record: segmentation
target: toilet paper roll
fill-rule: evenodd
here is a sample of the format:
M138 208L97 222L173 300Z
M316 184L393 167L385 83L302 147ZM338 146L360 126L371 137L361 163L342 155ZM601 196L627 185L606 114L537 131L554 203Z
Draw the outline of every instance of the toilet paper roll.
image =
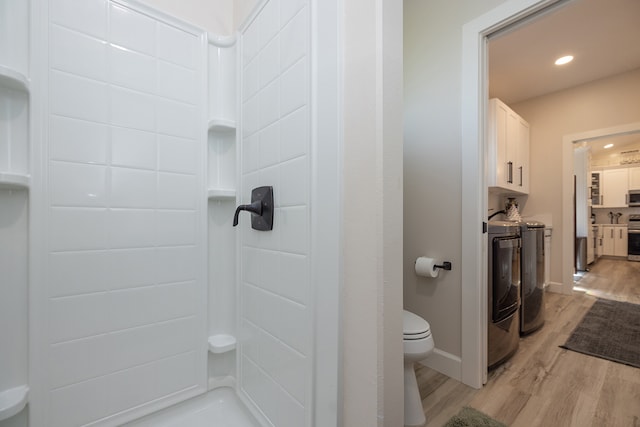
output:
M436 262L433 258L419 257L415 263L415 271L418 276L429 277L433 278L438 277L439 269L435 268Z

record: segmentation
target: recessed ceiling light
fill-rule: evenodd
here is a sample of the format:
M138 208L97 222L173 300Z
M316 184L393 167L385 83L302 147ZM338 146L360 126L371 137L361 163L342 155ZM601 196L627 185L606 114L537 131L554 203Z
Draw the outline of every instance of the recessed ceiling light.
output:
M602 148L606 149L611 148L615 145L611 143L607 144Z
M566 56L565 56L558 58L555 62L556 65L563 65L568 63L572 61L574 56L568 55Z

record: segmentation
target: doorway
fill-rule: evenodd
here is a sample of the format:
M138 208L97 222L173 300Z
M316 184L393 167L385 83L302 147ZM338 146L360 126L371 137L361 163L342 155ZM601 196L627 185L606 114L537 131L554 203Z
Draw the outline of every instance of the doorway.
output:
M557 4L560 0L530 1L515 6L513 2L509 2L470 22L463 27L462 91L463 95L462 112L462 138L463 142L462 169L462 234L469 237L469 244L462 247L462 382L480 389L487 379L487 237L485 233L478 233L477 224L478 218L482 218L483 223L487 223L487 189L485 173L485 154L486 120L488 108L488 69L487 40L488 36L515 23L524 21L544 9Z
M565 294L571 294L573 287L573 262L575 258L574 247L572 243L574 237L572 232L575 224L573 216L572 202L574 166L573 161L573 150L576 143L583 141L591 141L603 138L610 138L632 134L640 132L640 122L636 122L608 128L596 129L591 131L568 135L563 138L563 145L562 149L563 159L563 223L562 244L563 250L562 257L563 261L562 278L562 288L560 291Z
M463 201L462 205L463 219L463 235L470 236L475 239L472 246L466 245L462 252L463 276L462 284L463 288L462 333L463 340L462 357L463 362L462 373L463 380L479 381L478 378L485 380L486 371L484 362L486 339L485 329L486 311L486 242L484 235L478 235L475 229L477 218L487 219L487 204L484 157L485 150L484 141L486 133L485 127L488 93L487 82L488 73L487 40L489 36L510 27L528 22L538 13L546 13L567 2L551 1L531 1L523 3L510 1L467 24L463 28L463 59L462 70L463 108L462 113L464 154L462 159ZM563 266L568 266L571 273L573 264L573 244L562 244ZM561 235L571 234L571 218L567 222L565 217L573 212L570 206L558 213L557 219L563 218ZM563 267L563 283L572 284L572 278L569 274L569 282ZM563 198L563 203L571 202L571 196ZM478 318L484 321L482 325L478 325ZM567 186L564 179L562 185Z

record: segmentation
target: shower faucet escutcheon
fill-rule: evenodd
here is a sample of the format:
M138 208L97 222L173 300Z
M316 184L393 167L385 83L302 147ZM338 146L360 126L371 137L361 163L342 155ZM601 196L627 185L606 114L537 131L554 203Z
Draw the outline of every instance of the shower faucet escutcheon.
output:
M234 228L238 223L238 218L241 211L248 211L252 213L251 220L251 224L253 229L261 231L269 231L273 229L273 215L274 211L273 194L273 188L270 186L265 186L252 189L251 204L239 205L237 208L234 215L233 224Z

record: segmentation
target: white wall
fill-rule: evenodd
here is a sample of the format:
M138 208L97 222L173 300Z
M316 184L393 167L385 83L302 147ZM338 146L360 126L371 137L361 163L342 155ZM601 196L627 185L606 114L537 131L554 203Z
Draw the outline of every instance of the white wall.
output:
M381 426L396 427L403 424L403 404L399 396L403 393L402 312L402 139L402 84L402 1L363 0L344 2L344 195L344 406L343 426Z
M239 326L241 340L237 351L239 367L238 391L256 406L273 425L281 427L310 425L313 414L313 333L315 301L310 274L313 255L310 251L312 238L311 173L312 160L310 116L314 110L311 97L310 4L306 1L283 0L279 2L270 1L240 33L240 108L242 120L239 139L241 160L239 199L241 203L250 203L251 189L266 185L274 187L274 230L267 232L251 230L249 214L241 216L236 233L240 233Z
M179 1L171 0L139 0L142 2L156 9L180 19L193 24L207 31L216 35L232 35L237 28L236 22L234 20L234 0L183 0ZM250 0L245 0L242 5Z
M262 0L233 0L233 24L235 29L239 28L245 21L245 20L251 13L254 9Z
M351 42L343 64L347 83L353 89L346 98L351 112L340 120L345 122L345 153L343 159L334 159L345 168L344 203L344 290L345 302L342 312L345 325L344 338L345 343L343 376L344 382L344 425L381 425L394 427L402 424L402 401L399 397L403 389L402 366L402 300L402 223L401 80L401 36L402 4L400 0L386 1L379 0L374 3L367 1L349 2L341 30ZM140 0L150 6L219 35L231 34L256 3L255 0L235 1L235 11L231 14L229 2L220 0L175 2L166 0ZM371 253L363 254L362 247L375 247ZM371 215L363 215L362 206L370 208ZM339 92L340 85L328 88ZM362 76L372 76L361 83Z
M345 178L343 199L344 205L344 304L343 425L383 425L392 427L402 424L403 406L397 395L403 390L402 365L402 271L402 187L401 126L402 4L401 0L379 1L345 2L343 29L346 42L344 60L345 86L348 90L345 96L344 168ZM166 0L144 0L194 23L207 8L206 2L200 2L202 7L185 9ZM234 28L238 27L259 1L255 0L234 1ZM214 34L226 34L226 22L213 21L200 24ZM365 214L365 206L372 214Z
M551 213L553 222L552 253L559 255L551 258L551 282L562 283L562 260L561 256L563 249L561 239L563 227L562 220L562 186L557 184L562 181L562 136L637 122L640 118L640 69L516 104L511 107L529 122L531 127L531 177L531 190L523 215L529 215Z
M46 14L47 5L42 2L33 7L49 19L36 40L49 55L48 68L38 69L37 84L48 89L46 100L39 91L32 99L45 113L36 116L36 127L48 130L33 142L33 150L45 160L32 171L31 201L42 208L31 211L32 224L44 224L42 232L33 231L30 272L32 337L30 376L32 394L30 418L33 425L79 425L106 418L116 425L206 390L206 281L204 202L199 195L205 192L204 143L199 127L204 121L205 93L196 89L205 83L201 30L158 19L152 13L103 2L85 2L79 12L68 0L50 2L51 13Z
M404 306L430 322L437 353L426 359L426 363L459 378L459 358L461 354L461 253L464 240L460 232L461 216L461 92L462 26L504 1L496 0L479 2L466 0L438 0L432 1L404 0L404 110L405 114L404 159ZM414 260L423 255L453 262L453 270L442 273L438 279L419 278L414 273Z
M588 225L590 228L590 213L587 205L587 201L590 183L589 166L589 153L586 148L576 148L574 152L573 160L576 191L576 235L579 237L588 237Z

